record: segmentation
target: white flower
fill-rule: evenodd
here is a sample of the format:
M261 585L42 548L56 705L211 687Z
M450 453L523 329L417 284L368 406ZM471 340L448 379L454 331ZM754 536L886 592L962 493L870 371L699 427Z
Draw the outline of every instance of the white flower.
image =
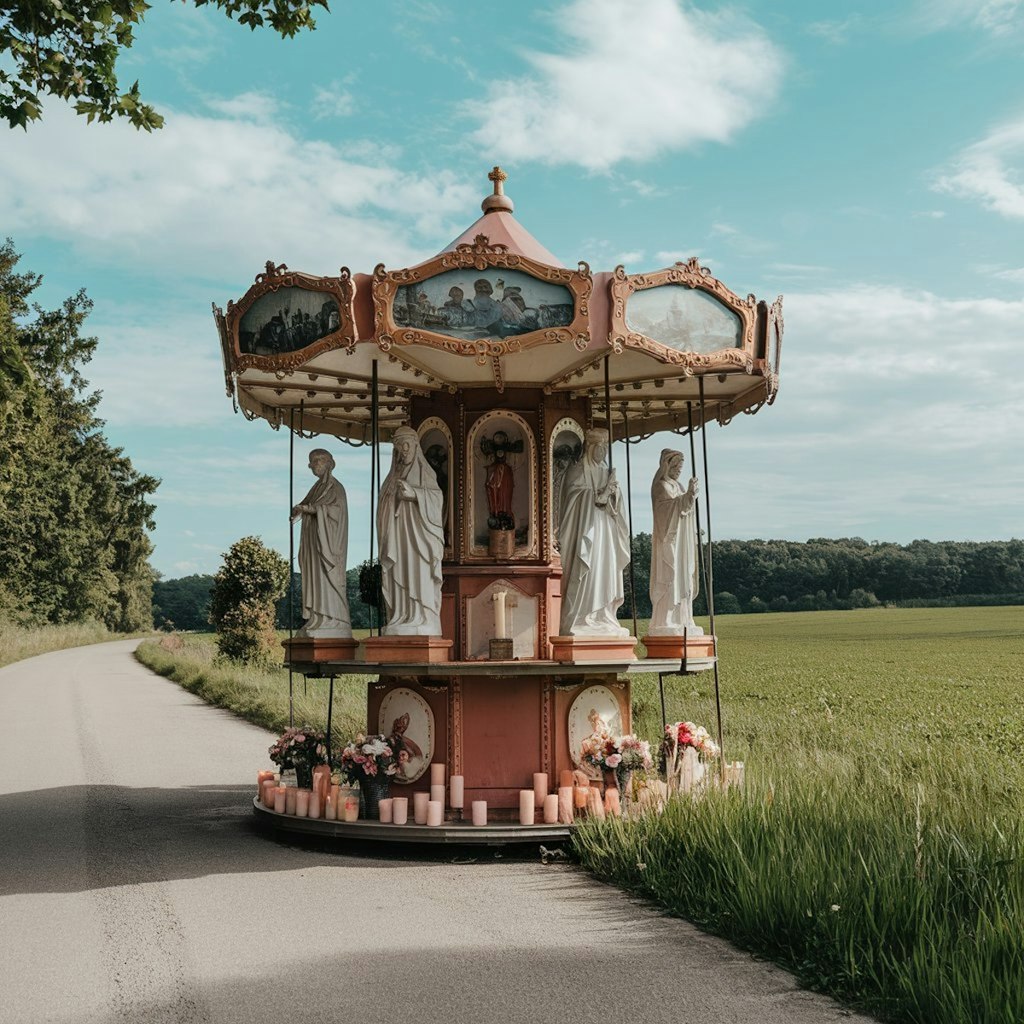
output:
M830 908L831 912L838 912L840 909L840 905L836 904L832 904Z

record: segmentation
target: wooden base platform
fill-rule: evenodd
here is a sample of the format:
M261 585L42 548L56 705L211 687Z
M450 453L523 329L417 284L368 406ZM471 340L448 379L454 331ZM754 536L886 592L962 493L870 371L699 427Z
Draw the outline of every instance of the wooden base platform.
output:
M254 796L253 801L254 814L263 826L274 830L328 839L393 843L480 846L502 846L516 844L544 843L555 844L569 840L575 825L539 825L529 826L499 822L478 828L467 822L445 822L442 826L430 827L409 822L405 825L382 824L378 821L339 822L277 813L267 808Z
M292 662L309 662L313 663L354 660L359 642L353 638L301 637L296 637L282 641L285 654L285 664Z
M367 663L391 663L408 664L427 663L432 664L449 662L453 641L439 637L401 636L384 636L367 637L363 640L364 658Z

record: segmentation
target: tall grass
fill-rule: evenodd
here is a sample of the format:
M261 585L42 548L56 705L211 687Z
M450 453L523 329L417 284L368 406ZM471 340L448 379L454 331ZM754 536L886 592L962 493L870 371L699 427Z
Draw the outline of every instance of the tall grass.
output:
M171 679L210 704L224 708L257 725L280 732L289 726L289 675L286 669L250 669L219 658L211 634L176 634L160 640L143 642L135 652L138 660L157 673ZM340 677L335 680L332 716L332 742L347 741L357 732L366 729L366 683L370 677ZM322 728L326 726L329 684L326 679L304 681L300 674L293 677L294 723Z
M1024 1020L1024 837L1020 817L1024 772L1019 759L1024 733L1024 625L1020 609L897 610L734 617L719 620L726 756L747 761L746 791L710 792L701 801L674 801L661 817L587 824L576 836L578 855L590 869L793 969L805 982L888 1019L933 1024L1018 1024ZM710 674L669 682L668 716L714 723ZM652 738L661 730L656 680L644 679L634 685L635 723Z
M53 651L119 639L118 635L110 633L102 624L95 622L74 623L61 625L26 626L0 618L0 667L28 658Z

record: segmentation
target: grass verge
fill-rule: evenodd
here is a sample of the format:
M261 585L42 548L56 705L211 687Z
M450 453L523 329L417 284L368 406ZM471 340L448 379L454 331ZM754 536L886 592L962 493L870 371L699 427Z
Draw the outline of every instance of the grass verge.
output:
M121 639L122 635L110 633L101 623L92 622L26 627L0 619L0 667L48 652Z

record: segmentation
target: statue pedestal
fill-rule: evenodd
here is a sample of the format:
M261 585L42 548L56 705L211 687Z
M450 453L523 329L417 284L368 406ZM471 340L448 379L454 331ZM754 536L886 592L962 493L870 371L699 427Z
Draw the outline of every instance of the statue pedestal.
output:
M659 636L649 635L642 639L647 652L647 658L658 659L670 658L682 660L685 651L687 658L710 658L715 656L715 636L706 634L690 635L684 636L680 634Z
M295 637L281 642L285 650L285 664L294 663L307 663L329 661L356 661L356 650L359 642L350 637Z
M368 663L392 664L397 663L427 664L449 662L453 641L436 636L429 637L419 636L378 636L366 638L363 642L364 660Z
M620 637L560 636L549 636L554 661L571 663L590 661L617 662L615 661L630 662L637 660L635 653L636 638L631 636Z

